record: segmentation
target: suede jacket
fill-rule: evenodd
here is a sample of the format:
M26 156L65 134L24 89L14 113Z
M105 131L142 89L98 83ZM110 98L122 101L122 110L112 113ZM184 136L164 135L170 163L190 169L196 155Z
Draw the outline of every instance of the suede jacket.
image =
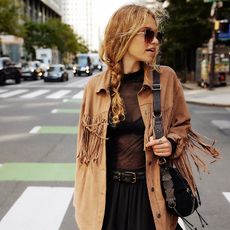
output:
M75 217L80 230L101 230L105 212L106 190L106 135L108 123L108 117L111 100L109 88L110 82L110 71L107 70L90 79L85 89L82 104L78 129L75 188L74 195ZM159 70L160 74L161 92L161 107L163 123L164 135L176 142L177 147L172 160L191 185L194 183L190 167L187 161L186 151L191 145L190 139L197 140L200 138L191 130L190 115L184 97L182 87L174 71L170 68L166 66L161 66ZM177 217L169 214L167 211L165 201L162 195L160 183L160 168L158 163L158 159L149 148L144 148L146 159L146 177L148 193L155 224L157 230L174 230L177 223ZM138 102L145 127L144 138L144 146L149 140L150 136L155 136L153 131L154 117L152 116L153 110L152 76L152 70L149 68L145 68L143 85L141 89L138 93Z

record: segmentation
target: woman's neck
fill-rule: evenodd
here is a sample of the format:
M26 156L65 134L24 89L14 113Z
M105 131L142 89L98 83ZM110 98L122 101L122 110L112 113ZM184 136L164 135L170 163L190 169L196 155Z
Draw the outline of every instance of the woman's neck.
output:
M134 73L132 72L137 72L140 68L140 62L123 62L123 73L125 74Z

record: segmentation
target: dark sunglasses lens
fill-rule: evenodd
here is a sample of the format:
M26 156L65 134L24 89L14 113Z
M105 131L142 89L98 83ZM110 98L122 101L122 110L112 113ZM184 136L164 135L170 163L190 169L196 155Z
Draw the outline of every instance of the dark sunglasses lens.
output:
M157 41L158 40L160 43L163 39L163 33L159 32L156 34L155 33L154 31L150 29L146 29L145 32L145 42L147 43L151 43L153 40L156 35Z
M146 29L145 32L145 42L147 43L151 43L153 39L155 34L154 31L153 31L150 29Z

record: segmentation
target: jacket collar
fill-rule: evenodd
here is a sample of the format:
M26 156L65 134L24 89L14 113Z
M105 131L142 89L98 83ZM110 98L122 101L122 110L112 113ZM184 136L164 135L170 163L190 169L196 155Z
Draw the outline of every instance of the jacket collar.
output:
M107 92L108 92L110 84L110 75L111 71L109 70L107 70L102 73L101 72L101 77L99 83L96 88L96 93L98 93L102 91L103 90ZM147 67L144 72L144 79L143 86L146 86L150 88L151 90L153 81L152 77L152 73L153 71L152 69Z

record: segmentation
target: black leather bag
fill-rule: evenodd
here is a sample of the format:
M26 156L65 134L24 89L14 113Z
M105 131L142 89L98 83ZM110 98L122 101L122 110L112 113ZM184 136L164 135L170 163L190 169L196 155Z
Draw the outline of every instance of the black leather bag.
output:
M189 185L185 179L181 174L178 169L172 166L167 158L161 157L163 158L159 158L160 172L162 193L165 199L168 210L171 214L181 217L184 222L188 227L190 229L196 229L191 223L184 218L185 217L190 215L196 210L200 220L203 228L204 226L204 222L207 226L207 222L203 218L198 212L197 209L201 204L199 194L197 189L195 195L194 195ZM160 76L157 71L153 71L153 82L152 89L154 98L153 101L154 102L153 106L154 110L153 114L154 124L154 129L155 135L157 139L161 138L164 134L162 126L162 117L161 108L160 93L161 89L160 80Z
M180 217L185 217L190 215L197 209L200 204L200 201L198 193L198 191L196 195L193 195L192 191L189 185L178 170L179 169L169 166L166 160L165 159L164 163L160 163L160 167L161 181L162 192L167 204L168 210L171 214L176 215Z

